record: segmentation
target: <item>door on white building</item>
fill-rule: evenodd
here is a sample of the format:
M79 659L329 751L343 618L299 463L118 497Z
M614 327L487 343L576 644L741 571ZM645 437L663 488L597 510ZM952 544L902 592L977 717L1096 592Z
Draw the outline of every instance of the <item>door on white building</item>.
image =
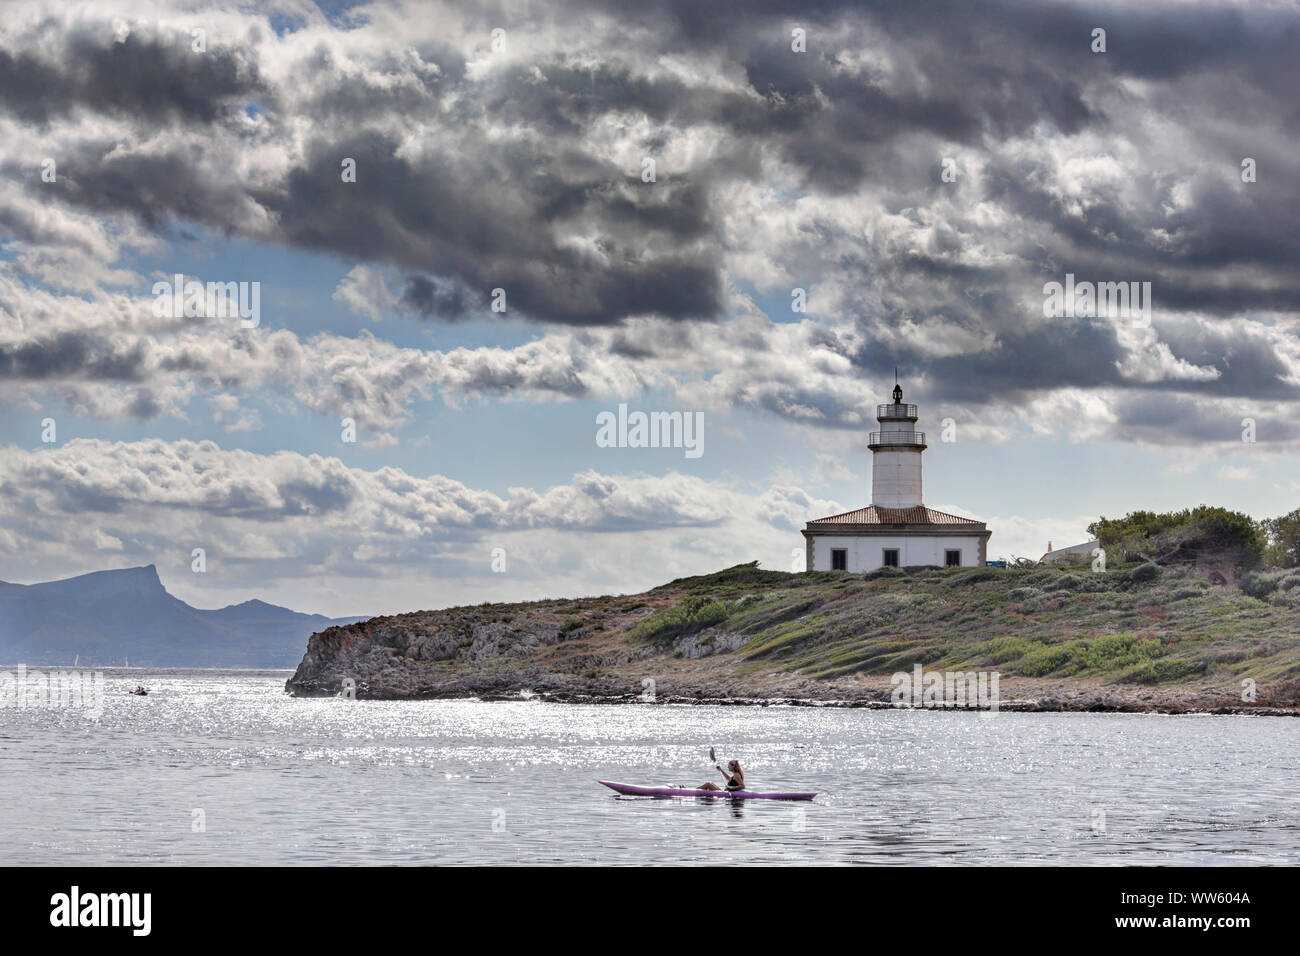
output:
M945 549L945 565L948 567L961 566L961 553L960 549Z
M888 567L898 567L900 562L899 558L900 554L899 549L883 549L883 558L882 565Z
M847 549L831 549L831 570L847 570Z

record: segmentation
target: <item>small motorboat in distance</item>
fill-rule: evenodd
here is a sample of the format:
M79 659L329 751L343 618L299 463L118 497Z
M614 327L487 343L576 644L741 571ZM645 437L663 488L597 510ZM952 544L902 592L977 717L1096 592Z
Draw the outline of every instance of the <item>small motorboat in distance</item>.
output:
M769 793L740 790L729 791L720 789L714 790L665 786L643 786L605 781L598 782L622 795L631 796L670 797L695 797L747 799L811 800L817 796L817 792L775 792Z
M138 685L136 689L126 692L130 695L139 696L148 696L149 691L141 685Z

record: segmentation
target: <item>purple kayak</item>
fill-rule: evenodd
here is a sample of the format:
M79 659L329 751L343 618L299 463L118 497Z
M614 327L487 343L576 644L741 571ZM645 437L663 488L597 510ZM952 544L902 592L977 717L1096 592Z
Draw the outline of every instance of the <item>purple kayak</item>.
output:
M623 795L636 796L669 797L677 796L690 797L723 797L745 799L813 800L817 792L794 792L764 793L745 790L735 791L713 790L659 786L643 786L605 781L597 781L603 785Z

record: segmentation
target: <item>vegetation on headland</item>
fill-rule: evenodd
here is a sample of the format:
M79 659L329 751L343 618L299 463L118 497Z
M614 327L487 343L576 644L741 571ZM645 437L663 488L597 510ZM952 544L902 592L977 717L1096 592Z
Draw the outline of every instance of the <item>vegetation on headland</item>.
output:
M866 575L831 572L793 573L763 570L753 563L677 580L639 595L456 608L381 618L316 634L288 689L298 693L333 693L345 676L357 680L361 695L402 697L510 694L529 689L562 697L635 697L650 680L661 697L844 698L918 665L933 670L998 670L1004 685L1087 687L1089 692L1069 702L1070 709L1104 709L1121 698L1125 709L1157 708L1172 694L1195 695L1187 709L1300 708L1300 568L1264 564L1283 537L1234 513L1200 507L1171 516L1139 512L1094 526L1109 557L1103 571L1091 565L1021 568L892 568Z
M1118 519L1101 518L1089 525L1088 531L1098 539L1102 547L1126 560L1147 560L1171 563L1194 561L1207 555L1231 559L1242 568L1250 568L1262 563L1282 568L1300 566L1300 508L1277 518L1256 521L1245 514L1218 507L1201 505L1195 508L1163 513L1136 511Z
M730 610L724 602L694 594L679 604L670 606L642 621L630 629L629 637L634 640L644 640L668 643L685 634L702 630L712 625L720 624L729 617Z
M1296 509L1288 514L1261 522L1261 528L1265 533L1268 543L1266 557L1268 563L1285 568L1292 568L1300 566L1300 509Z
M1212 585L1192 567L1166 567L1146 562L1109 567L1102 573L1079 568L1005 569L912 569L872 580L830 572L787 576L783 586L773 587L772 574L749 565L664 586L685 593L684 602L707 600L726 609L725 630L752 638L734 653L746 669L774 666L823 679L858 673L888 674L920 664L937 669L996 668L1002 673L1038 677L1089 677L1148 685L1204 677L1226 680L1249 676L1261 681L1300 677L1300 571L1287 572L1277 590L1287 598L1264 600L1237 588ZM652 622L678 621L676 605L657 613ZM660 641L690 633L689 622L674 636L655 626Z

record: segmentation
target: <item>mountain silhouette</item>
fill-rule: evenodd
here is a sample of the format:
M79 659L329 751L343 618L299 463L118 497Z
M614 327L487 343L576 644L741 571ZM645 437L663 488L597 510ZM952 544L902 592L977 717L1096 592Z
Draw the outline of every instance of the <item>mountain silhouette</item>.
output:
M119 666L127 659L142 666L203 667L293 667L301 660L309 635L330 626L366 619L362 617L331 619L319 614L304 614L255 599L212 611L195 608L165 591L154 564L142 567L95 572L57 581L26 585L0 582L0 663L39 665L72 663L77 657L84 666Z

